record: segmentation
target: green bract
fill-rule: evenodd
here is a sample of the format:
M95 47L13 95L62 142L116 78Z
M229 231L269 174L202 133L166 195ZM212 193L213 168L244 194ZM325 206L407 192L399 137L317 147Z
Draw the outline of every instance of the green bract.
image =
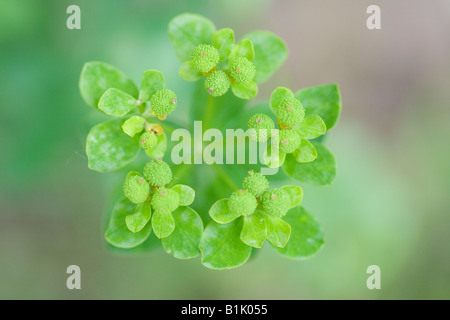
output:
M177 110L177 95L166 87L166 80L161 72L153 69L143 71L139 89L131 78L115 67L103 62L88 62L83 66L79 83L80 94L87 103L105 116L117 118L96 125L87 133L86 148L89 169L107 173L127 167L129 172L123 179L123 194L114 202L104 236L109 246L129 250L151 250L160 244L167 253L179 259L193 258L201 254L201 263L211 269L231 269L244 264L266 241L284 257L301 260L313 255L324 245L324 234L319 224L307 210L301 206L303 199L303 189L291 181L319 185L331 185L336 175L336 159L323 143L325 134L336 125L341 109L341 97L337 84L330 84L293 91L285 87L275 87L270 96L270 101L247 102L257 96L259 83L266 81L286 60L288 51L284 41L273 33L265 31L253 31L236 40L234 30L227 28L216 30L213 21L196 14L185 13L172 18L168 28L169 38L180 64L178 76L187 81L197 82L192 92L179 91L193 99L181 102L185 110L166 122L167 115ZM211 145L194 144L193 153L187 148L168 149L176 139L177 128L187 132L192 128L192 122L201 120L203 125L201 132ZM209 158L203 165L197 165L198 157L210 151L217 156L223 145L227 157L237 159L238 165L210 164ZM257 152L264 159L256 164L242 163L241 155L228 148L230 140L237 141L237 152L245 151L245 162ZM193 158L196 166L174 160L169 167L169 155L181 155L184 160ZM207 128L227 133L227 138L218 140L207 135ZM264 166L275 168L282 167L284 173L279 177L266 174ZM243 129L241 134L229 139L227 129ZM277 188L270 189L269 180L276 179ZM247 149L247 134L253 142ZM137 164L146 163L143 168L135 169ZM178 74L169 74L171 82ZM230 193L230 198L220 198ZM259 141L257 150L252 148ZM249 131L244 133L246 123Z
M219 52L217 49L210 45L205 44L201 44L195 48L191 55L192 63L195 69L200 72L207 73L216 66L220 59Z
M147 163L144 168L144 177L152 187L162 187L168 184L172 179L172 172L168 164L161 160L154 160Z

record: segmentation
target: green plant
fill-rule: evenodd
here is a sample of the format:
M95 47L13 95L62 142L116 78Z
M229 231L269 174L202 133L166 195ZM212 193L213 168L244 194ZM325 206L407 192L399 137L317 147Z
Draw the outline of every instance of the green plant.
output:
M246 103L257 95L258 84L268 79L284 62L288 52L283 40L268 31L254 31L244 36L236 44L233 30L228 28L217 30L211 21L199 15L186 13L175 17L169 24L169 37L177 57L181 62L179 72L180 78L197 83L192 102L178 101L176 94L166 87L164 76L157 70L144 71L139 89L129 77L115 67L102 62L89 62L84 65L80 79L80 92L86 103L114 119L95 125L87 136L86 148L89 168L101 172L110 172L124 168L128 171L119 197L115 197L105 235L106 242L113 247L130 250L149 250L161 244L167 253L181 259L193 258L201 254L203 265L215 269L226 269L240 266L267 241L282 255L294 259L308 258L319 250L324 242L324 234L316 220L300 205L303 198L303 188L291 184L296 181L319 185L331 185L336 175L335 157L321 142L324 134L336 124L342 107L338 86L333 84L302 89L294 93L283 86L274 90L268 103L264 101L252 106ZM194 124L183 125L172 122L166 118L175 110L194 120L203 120L203 132L211 128L250 128L250 139L267 144L263 163L170 165L168 149L173 149L167 135L179 127L191 132ZM265 176L260 173L261 167L283 168L285 175ZM283 186L269 190L268 178ZM243 146L248 153L249 145Z

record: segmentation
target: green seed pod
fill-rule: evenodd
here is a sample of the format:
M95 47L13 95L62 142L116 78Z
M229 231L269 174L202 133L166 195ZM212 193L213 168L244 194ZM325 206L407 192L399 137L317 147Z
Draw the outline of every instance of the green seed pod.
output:
M232 214L239 214L245 216L252 214L255 210L257 206L257 201L254 195L247 191L242 189L234 193L233 192L228 201L228 205L229 209Z
M248 129L255 129L250 131L250 138L255 141L266 142L270 138L272 129L275 129L275 125L273 120L269 116L265 114L260 113L252 116L248 121Z
M172 172L168 164L161 160L152 160L145 165L144 170L144 178L149 182L150 186L157 187L162 187L169 183L172 179Z
M247 59L248 58L242 57L237 57L231 61L231 70L230 68L231 77L238 83L246 83L251 82L254 78L256 70L252 62Z
M265 176L264 177L261 173L257 173L252 170L248 172L248 176L243 180L243 188L251 193L256 197L261 197L269 188L269 183Z
M276 217L282 217L286 214L290 207L291 201L290 197L288 192L280 188L279 189L275 189L265 192L262 199L262 206L265 212Z
M223 71L221 70L217 70L219 71L215 71L209 75L206 79L204 84L205 88L211 96L217 97L220 96L224 95L228 90L231 84L231 82L228 75Z
M152 132L145 132L141 135L140 140L140 145L144 150L148 151L152 149L157 143L157 139L156 135Z
M130 172L127 176L124 183L123 187L124 195L132 202L136 204L142 203L142 202L146 201L149 195L150 189L149 185L145 179L138 174L134 172Z
M163 116L168 114L172 112L176 107L177 102L177 98L174 92L168 89L162 89L153 94L150 101L152 112L158 116Z
M212 45L201 44L195 48L191 55L192 65L193 63L194 68L201 72L206 73L212 70L218 63L220 58L219 51L215 48Z
M278 121L288 128L293 127L303 121L305 115L305 111L299 100L295 98L290 98L283 103L275 110Z
M279 139L280 151L284 153L291 153L293 152L300 147L301 142L301 138L297 131L295 130L290 129L286 129L284 130L280 130L279 133Z
M171 213L179 207L180 198L178 193L170 189L164 188L160 188L153 195L151 200L151 204L154 210L158 212L165 213Z

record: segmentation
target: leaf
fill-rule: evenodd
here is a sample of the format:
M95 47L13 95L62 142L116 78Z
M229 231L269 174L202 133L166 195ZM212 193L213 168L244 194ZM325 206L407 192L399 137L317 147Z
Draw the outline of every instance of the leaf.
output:
M152 216L151 223L153 230L156 236L161 239L166 237L168 236L174 231L175 227L175 222L172 213L166 213L155 211Z
M150 219L151 215L151 206L149 202L144 202L138 205L137 204L135 213L126 216L125 220L126 222L127 228L131 231L135 233L141 231L147 224Z
M202 255L202 264L211 269L228 269L235 268L245 263L249 258L251 254L252 248L241 241L240 237L240 233L242 229L242 219L239 219L227 224L219 224L213 221L209 223L205 230L200 244L200 248Z
M327 129L325 124L321 117L315 114L313 114L308 116L299 124L297 128L296 128L301 137L307 139L314 139L324 134L325 134Z
M257 248L261 248L261 247L266 239L267 233L265 220L264 220L263 216L256 212L248 216L244 217L244 222L242 230L240 234L240 239L245 243L250 246Z
M248 39L242 39L234 46L231 53L230 58L231 59L238 57L244 57L251 61L252 60L254 60L255 56L255 50L252 41Z
M146 154L150 157L155 159L159 159L163 158L167 148L167 136L165 132L162 133L164 134L156 135L157 141L156 145L152 148L150 150L146 150Z
M254 98L257 95L258 91L258 87L256 83L252 81L253 82L245 83L232 83L231 87L232 89L233 94L237 97L241 99L245 99L249 100Z
M201 218L194 210L189 207L180 207L172 213L176 226L173 232L167 237L162 239L162 243L165 251L176 258L181 259L186 259L193 258L199 255L200 253L199 247L203 231L203 223Z
M97 108L99 100L107 89L112 88L118 89L134 97L138 97L138 90L133 81L120 70L113 66L103 62L94 61L85 63L82 69L79 82L79 86L81 94L86 103L92 107Z
M324 238L324 234L319 224L302 206L289 211L287 215L283 218L292 228L290 240L283 248L275 248L281 255L293 259L303 259L308 258L317 252L323 245L325 241Z
M200 15L188 13L184 13L177 16L170 21L168 29L169 37L173 48L174 48L177 58L182 62L189 60L192 52L199 44L210 44L215 30L214 24L208 19Z
M103 94L98 104L98 108L108 115L120 117L125 115L137 107L136 100L130 95L120 90L114 88L110 88Z
M179 76L183 79L187 81L193 82L198 80L202 78L202 73L196 70L193 65L191 60L182 63L179 70Z
M272 93L270 99L270 108L273 114L277 114L277 110L281 104L285 103L286 100L291 98L295 95L293 93L290 89L283 87L277 87Z
M151 234L151 228L149 223L138 232L134 233L127 228L126 221L126 217L134 212L137 207L125 198L122 198L117 201L113 208L112 214L109 223L105 232L105 238L107 242L116 247L123 248L133 248L144 242Z
M297 180L315 185L331 185L335 178L336 174L336 163L334 155L323 145L316 142L311 142L317 151L317 157L314 161L306 163L299 163L292 155L288 155L284 164L283 169L287 175L292 177Z
M300 186L290 185L286 185L288 186L284 186L281 188L288 192L289 195L291 200L291 204L290 208L296 207L296 206L300 205L301 202L303 198L303 191L301 187Z
M144 130L146 119L142 117L138 116L132 116L123 123L122 128L122 129L128 136L133 137Z
M278 155L274 154L273 156L272 153L272 148L273 144L267 145L267 146L263 156L264 163L271 168L277 168L283 165L285 161L286 157L286 154L280 151L278 146L273 147L275 148L273 149L278 151Z
M280 218L271 216L264 214L264 219L266 223L267 229L267 240L273 245L277 247L284 247L289 240L291 232L291 228L290 225Z
M317 152L313 145L309 141L305 139L301 139L301 143L299 148L295 150L292 154L295 159L297 162L304 163L314 161L317 157Z
M228 199L220 199L213 204L209 211L209 214L213 220L217 222L217 223L224 224L228 223L234 220L240 216L240 214L232 214L229 209L228 204Z
M215 32L212 37L213 46L218 49L220 56L220 61L222 61L226 59L230 54L234 45L235 39L233 30L229 28L224 28Z
M148 70L143 73L141 84L141 87L139 93L139 100L145 102L150 100L152 95L158 91L165 88L165 81L164 77L162 73L156 70Z
M178 193L180 197L180 206L188 206L192 204L195 198L195 190L188 186L180 184L173 186L171 189Z
M307 115L316 114L321 117L326 125L327 130L329 130L335 126L338 120L341 110L341 97L338 85L336 84L330 84L326 85L318 86L302 89L295 93L295 97L299 99L305 109Z
M101 123L93 127L90 131L87 137L86 147L86 151L88 159L88 165L90 169L102 172L114 171L123 167L135 159L140 149L137 139L132 139L123 132L121 128L122 120L119 119Z
M252 61L256 68L255 82L259 83L263 82L269 78L284 62L287 58L288 52L287 48L283 40L271 32L263 31L254 31L243 37L251 40L253 44L255 52L255 59Z

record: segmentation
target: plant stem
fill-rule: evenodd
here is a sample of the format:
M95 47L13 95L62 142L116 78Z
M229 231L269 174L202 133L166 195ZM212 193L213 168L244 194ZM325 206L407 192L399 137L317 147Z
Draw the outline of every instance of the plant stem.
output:
M211 96L209 96L208 99L205 112L203 119L203 131L206 131L210 126L209 127L210 122L212 119L214 111L214 100L215 98Z
M236 191L239 189L230 178L225 171L216 164L214 164L212 165L214 169L223 182L229 186L231 190Z

